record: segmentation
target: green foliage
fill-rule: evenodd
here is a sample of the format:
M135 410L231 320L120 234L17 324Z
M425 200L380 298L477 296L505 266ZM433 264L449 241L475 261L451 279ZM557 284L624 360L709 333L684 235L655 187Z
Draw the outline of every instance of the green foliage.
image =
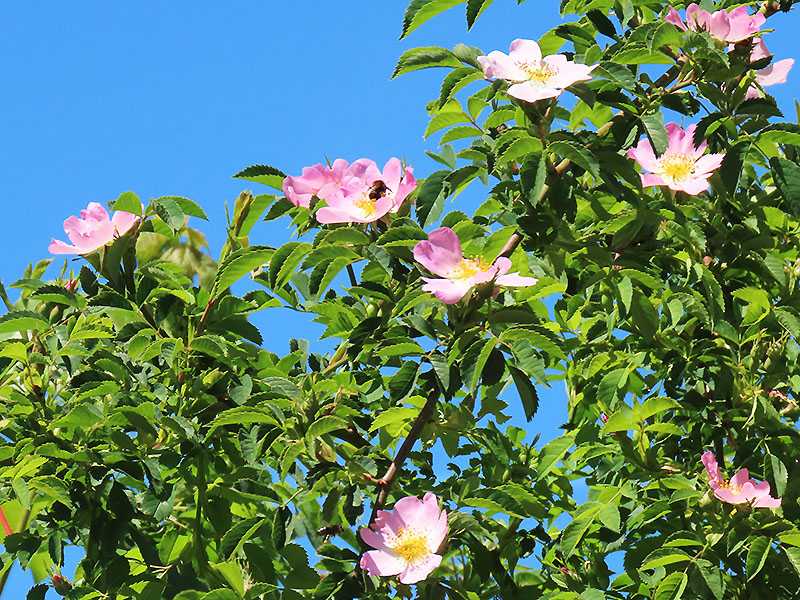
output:
M569 88L579 100L524 103L509 96L507 81L483 81L478 48L416 48L402 54L393 76L429 67L447 68L441 88L432 91L426 136L442 136L429 155L443 166L420 180L411 204L371 224L321 226L314 217L319 202L305 209L275 195L243 192L227 210L227 239L217 262L189 220L207 215L190 199L169 196L143 203L126 191L111 206L143 217L139 225L86 258L80 271L45 276L50 260L31 266L15 284L16 301L0 286L8 311L0 319L0 434L0 507L14 531L2 537L4 567L17 561L41 582L71 544L86 551L68 598L224 600L412 597L415 592L396 578L371 576L357 565L367 547L357 534L376 511L408 495L436 494L450 515L442 565L415 589L418 598L472 600L487 598L796 598L800 580L798 400L800 343L800 126L783 121L771 97L744 99L753 71L746 52L727 51L706 32L683 32L665 21L666 4L563 1L562 14L575 16L540 38L545 54L562 50L595 67L591 81ZM478 286L457 304L445 305L420 287L428 273L414 261L413 248L437 225L453 229L468 257L508 257L520 274L538 278L535 286L506 289ZM647 138L660 156L667 147L666 110L697 120L696 142L726 156L708 191L696 195L643 185L627 150ZM318 354L306 340L292 340L285 356L266 349L251 314L275 308L307 313L337 345L332 354ZM710 450L728 479L741 467L783 499L779 510L726 503L715 496L700 458ZM567 386L567 417L559 437L541 442L508 421L515 415L536 417L541 386ZM429 19L465 0L413 0L404 15L403 37ZM297 238L274 247L260 245L259 221L289 218ZM473 215L446 209L448 198L485 184L485 200ZM234 175L282 191L283 172L258 164ZM467 0L468 28L493 1ZM45 585L36 585L27 597L43 598Z

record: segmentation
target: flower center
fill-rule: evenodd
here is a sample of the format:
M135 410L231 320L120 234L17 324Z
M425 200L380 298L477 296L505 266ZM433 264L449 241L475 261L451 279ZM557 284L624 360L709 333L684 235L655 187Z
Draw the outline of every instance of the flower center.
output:
M414 528L400 528L396 543L392 549L398 554L408 563L413 564L432 552L428 546L427 535Z
M693 156L685 153L674 152L668 153L659 158L657 162L657 169L662 176L666 176L676 182L683 182L694 177L696 172L695 164L696 160Z
M460 279L472 277L482 272L488 271L491 267L491 265L483 261L483 257L477 257L470 259L463 258L461 262L451 269L447 275L447 279Z
M732 484L730 481L725 480L718 486L721 488L727 489L731 491L735 495L739 495L741 488Z
M558 69L542 60L533 60L529 61L516 61L516 66L522 70L528 77L528 80L542 87L546 86L549 80L558 74Z
M370 216L374 215L376 211L375 206L375 200L369 197L368 193L362 193L360 196L353 200L353 205L357 207L364 212L365 216Z

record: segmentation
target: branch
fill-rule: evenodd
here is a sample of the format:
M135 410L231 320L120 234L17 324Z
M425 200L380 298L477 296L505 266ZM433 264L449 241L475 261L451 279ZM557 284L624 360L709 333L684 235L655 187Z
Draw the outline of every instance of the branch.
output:
M424 405L412 426L410 431L384 475L377 483L379 491L373 506L373 510L369 520L370 524L374 522L378 511L382 508L388 496L393 481L407 456L416 442L424 426L429 420L440 394L438 388L434 387L430 392Z

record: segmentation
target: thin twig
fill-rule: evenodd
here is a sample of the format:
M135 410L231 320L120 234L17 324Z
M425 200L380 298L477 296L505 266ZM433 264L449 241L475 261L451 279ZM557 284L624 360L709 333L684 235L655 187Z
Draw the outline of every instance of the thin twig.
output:
M429 421L440 394L439 389L434 387L430 392L426 401L410 430L408 435L401 446L384 475L377 483L379 491L373 506L373 510L369 522L374 522L378 511L382 508L387 498L394 479L401 468L404 461L416 442L423 428Z

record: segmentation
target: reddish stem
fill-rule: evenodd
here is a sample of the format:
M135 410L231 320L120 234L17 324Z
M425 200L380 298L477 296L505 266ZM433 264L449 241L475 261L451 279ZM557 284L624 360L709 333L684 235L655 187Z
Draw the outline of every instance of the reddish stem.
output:
M4 512L0 506L0 522L7 536L13 534L13 530L12 530Z

